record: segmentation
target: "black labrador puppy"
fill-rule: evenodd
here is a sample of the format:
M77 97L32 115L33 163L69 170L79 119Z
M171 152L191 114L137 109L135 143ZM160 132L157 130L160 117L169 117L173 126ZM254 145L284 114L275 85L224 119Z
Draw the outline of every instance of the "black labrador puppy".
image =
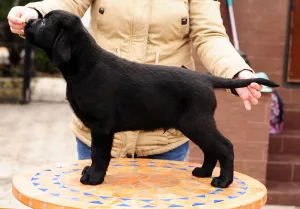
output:
M94 185L101 184L104 180L111 157L112 142L114 133L129 130L154 130L160 128L166 129L173 128L179 130L203 150L205 157L202 167L193 169L192 175L199 177L211 177L218 159L221 168L220 176L213 179L211 183L214 187L227 187L233 182L234 162L234 155L232 143L218 131L214 118L214 112L216 108L215 88L236 88L245 87L254 82L272 87L278 87L276 83L263 79L235 80L222 78L189 70L179 67L171 67L137 63L120 58L106 51L99 46L83 26L79 17L65 11L52 11L43 18L28 21L25 27L25 37L31 43L44 50L52 61L60 70L67 83L67 98L74 112L85 125L91 130L92 140L91 166L84 167L80 181L84 184Z

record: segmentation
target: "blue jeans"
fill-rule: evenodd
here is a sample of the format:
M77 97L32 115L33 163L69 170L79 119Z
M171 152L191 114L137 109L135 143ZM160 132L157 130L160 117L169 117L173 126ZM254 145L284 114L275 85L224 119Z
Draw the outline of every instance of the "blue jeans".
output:
M143 157L140 158L145 158L158 159L167 160L184 161L185 157L186 158L189 148L189 142L187 142L182 145L176 148L165 153L154 155ZM91 157L91 151L90 147L85 144L76 137L77 144L78 160L83 160L92 158Z

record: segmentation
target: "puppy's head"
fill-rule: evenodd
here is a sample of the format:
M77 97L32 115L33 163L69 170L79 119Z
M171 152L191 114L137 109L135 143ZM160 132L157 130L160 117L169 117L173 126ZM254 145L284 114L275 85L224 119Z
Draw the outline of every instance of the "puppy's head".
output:
M75 15L65 11L60 10L56 10L50 12L43 17L35 20L29 20L26 24L24 29L25 37L30 43L44 50L52 61L55 66L60 66L68 62L71 58L71 44L72 38L76 32L81 26L81 21L79 17Z

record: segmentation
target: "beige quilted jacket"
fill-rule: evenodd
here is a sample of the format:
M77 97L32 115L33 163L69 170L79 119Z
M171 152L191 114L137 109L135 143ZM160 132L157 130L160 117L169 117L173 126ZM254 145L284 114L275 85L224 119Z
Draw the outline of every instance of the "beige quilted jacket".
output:
M121 57L134 61L142 63L154 63L162 65L185 66L191 70L195 69L191 51L191 45L194 46L200 59L209 72L215 75L223 77L232 78L235 74L244 69L252 70L239 55L231 44L227 36L222 21L220 13L220 2L212 0L46 0L29 4L26 6L38 10L43 16L51 10L60 9L69 11L82 17L90 6L91 8L91 20L89 28L92 35L100 46L109 51ZM113 148L111 153L113 157L139 156L144 156L163 153L175 148L189 141L181 132L171 129L166 132L159 130L153 132L137 131L135 132L131 131L116 133L114 137ZM71 129L78 138L85 143L90 146L91 142L90 131L81 122L77 117L73 115L73 120L71 125Z

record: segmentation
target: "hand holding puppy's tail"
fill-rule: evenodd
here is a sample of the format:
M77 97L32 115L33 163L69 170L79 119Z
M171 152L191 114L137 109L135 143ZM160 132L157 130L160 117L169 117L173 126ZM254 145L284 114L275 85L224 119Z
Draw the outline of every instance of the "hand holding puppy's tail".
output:
M256 83L270 87L279 87L279 84L269 80L261 78L243 79L229 79L217 77L211 77L211 80L214 88L241 88L249 86L252 83Z

